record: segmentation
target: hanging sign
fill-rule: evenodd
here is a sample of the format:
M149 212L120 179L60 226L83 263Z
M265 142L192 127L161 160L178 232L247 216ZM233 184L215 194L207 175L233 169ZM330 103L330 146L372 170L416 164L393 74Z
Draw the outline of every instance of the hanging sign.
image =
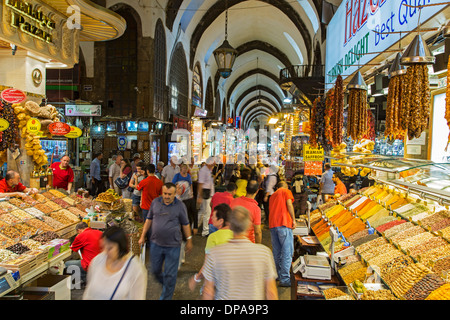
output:
M41 124L39 120L35 118L30 118L27 122L26 127L28 132L33 133L38 133L41 129Z
M304 146L303 153L303 161L324 161L324 152L323 148L312 148L309 144L305 144Z
M60 136L64 136L69 133L70 133L71 129L69 125L65 123L61 122L53 122L53 123L49 125L48 129L51 134L53 135Z
M322 175L322 161L306 161L304 164L304 175L309 176L318 176Z
M74 139L79 138L82 134L82 130L80 128L73 126L70 127L70 132L64 136L71 139Z
M16 103L20 103L26 100L27 98L26 94L22 91L17 89L10 88L12 89L7 89L3 90L1 94L1 98L5 101L12 104Z
M124 136L119 136L118 139L118 147L119 151L125 151L126 149L127 144L128 142L126 137Z
M0 119L0 132L2 132L8 129L10 125L10 124L7 120L3 119Z

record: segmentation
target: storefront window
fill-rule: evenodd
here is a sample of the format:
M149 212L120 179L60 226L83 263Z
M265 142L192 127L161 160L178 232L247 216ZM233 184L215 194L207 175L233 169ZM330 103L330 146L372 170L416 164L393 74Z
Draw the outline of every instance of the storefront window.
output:
M203 93L202 82L201 73L199 64L196 64L193 74L193 78L192 87L193 85L192 92L192 103L194 107L202 108L202 97L203 99L202 91Z
M188 114L188 80L187 67L186 56L182 44L178 43L176 46L171 63L169 78L170 93L171 111L172 112L186 117Z
M167 108L165 108L165 93L166 79L166 43L164 27L162 21L158 20L156 25L155 36L155 48L154 71L154 77L155 81L154 92L154 110L153 114L155 118L164 120L168 120Z

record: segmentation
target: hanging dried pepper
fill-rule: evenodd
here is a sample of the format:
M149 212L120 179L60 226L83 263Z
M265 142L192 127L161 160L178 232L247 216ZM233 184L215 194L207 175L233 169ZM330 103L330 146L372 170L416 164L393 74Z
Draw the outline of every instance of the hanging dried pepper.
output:
M310 137L309 142L312 148L317 148L317 133L316 129L317 125L317 119L316 115L317 109L317 104L320 99L320 97L319 97L314 100L313 105L311 109L310 124Z
M405 75L399 75L391 77L389 84L389 89L387 98L386 117L386 127L384 135L392 139L396 138L400 135L404 135L405 132L401 125L401 122L402 100L401 100L403 96L402 91L404 88Z
M333 105L335 93L335 89L333 88L327 92L325 103L325 136L327 140L328 140L330 144L334 145L333 140L333 124L332 120L333 112Z
M353 89L353 88L349 90L348 105L347 135L351 137L353 141L358 141L363 138L366 133L368 129L368 114L367 91L362 89Z
M344 107L344 92L343 79L341 75L338 75L335 85L335 89L333 107L333 113L331 119L333 133L332 131L332 143L333 147L341 145L342 139L343 119Z
M446 97L446 101L445 118L450 129L450 71L448 71L447 74L447 82ZM445 151L447 151L448 144L450 143L450 135L449 133L448 140L448 141ZM448 63L448 69L446 70L450 70L450 57Z
M428 128L430 112L431 112L430 93L428 73L428 69L427 65L421 64L413 64L408 67L406 75L406 80L404 86L404 91L402 91L401 114L400 118L402 127L407 133L409 139L418 138L421 136L422 132Z

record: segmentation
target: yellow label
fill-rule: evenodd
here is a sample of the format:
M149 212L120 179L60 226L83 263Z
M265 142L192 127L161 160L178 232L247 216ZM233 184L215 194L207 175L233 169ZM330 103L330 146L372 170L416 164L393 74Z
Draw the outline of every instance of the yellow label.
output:
M71 130L67 135L66 133L65 137L73 139L79 138L82 134L82 130L79 128L74 126L70 126Z
M27 126L27 131L31 133L38 133L41 129L41 124L39 120L35 118L30 118L27 123L26 128Z
M0 132L2 132L8 129L10 125L10 124L7 120L3 119L0 119Z
M324 161L324 152L323 148L312 148L309 144L305 144L304 146L303 155L303 161Z

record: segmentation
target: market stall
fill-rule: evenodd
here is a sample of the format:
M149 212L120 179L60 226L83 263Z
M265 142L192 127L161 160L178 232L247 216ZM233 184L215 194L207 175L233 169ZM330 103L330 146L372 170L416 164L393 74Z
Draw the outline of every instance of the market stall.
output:
M350 194L323 205L311 213L310 222L312 231L329 258L328 265L333 266L334 274L341 280L339 284L334 286L324 285L318 286L316 293L323 299L338 300L419 300L450 299L448 281L450 254L450 217L444 194L437 194L436 188L415 185L407 186L395 179L385 182L377 178L377 172L373 171L373 178L378 181L376 185L359 190L357 194ZM397 169L401 176L409 178L424 173L403 159L390 159L400 166L392 166L389 170ZM436 163L434 171L439 170L441 174L446 174L447 170ZM424 164L425 168L434 164Z

